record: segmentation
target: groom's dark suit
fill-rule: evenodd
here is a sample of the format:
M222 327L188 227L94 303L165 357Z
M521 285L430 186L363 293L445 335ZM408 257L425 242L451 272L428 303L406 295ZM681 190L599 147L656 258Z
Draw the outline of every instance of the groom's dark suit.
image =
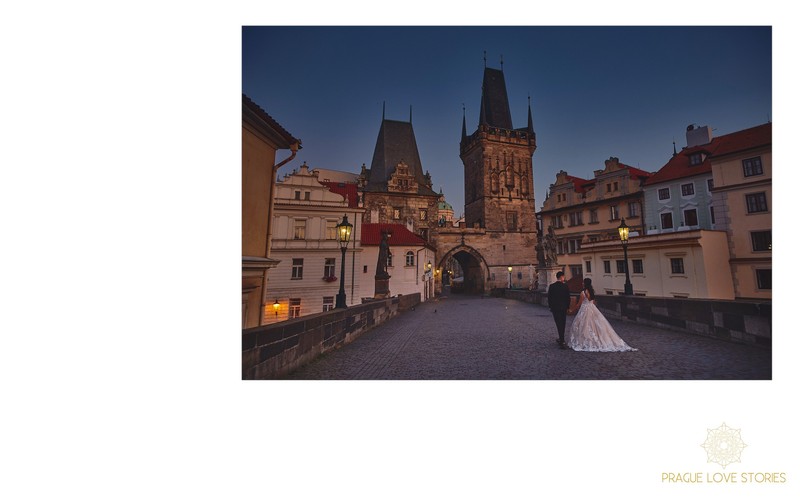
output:
M548 287L548 304L554 318L557 327L559 338L558 337L559 344L564 345L566 319L567 311L570 305L570 297L569 290L565 282L557 281Z

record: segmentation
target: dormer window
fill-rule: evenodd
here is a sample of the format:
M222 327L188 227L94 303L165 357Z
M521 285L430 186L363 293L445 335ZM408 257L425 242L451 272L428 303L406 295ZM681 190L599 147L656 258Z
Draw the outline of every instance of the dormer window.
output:
M702 163L703 162L703 158L702 153L697 152L699 153L694 153L689 156L689 165L692 166L698 165Z

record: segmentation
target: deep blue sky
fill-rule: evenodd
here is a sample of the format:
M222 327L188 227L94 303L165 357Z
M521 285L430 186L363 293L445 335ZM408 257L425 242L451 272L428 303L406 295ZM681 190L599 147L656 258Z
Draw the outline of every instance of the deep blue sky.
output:
M716 137L772 120L772 33L769 27L243 27L243 91L304 143L299 155L281 174L306 161L310 166L357 172L363 162L370 167L385 100L387 119L408 120L409 106L413 106L412 120L423 168L431 173L435 190L441 189L458 214L463 211L464 192L463 169L459 156L462 108L465 104L468 134L477 128L485 50L488 66L499 69L502 56L514 128L526 125L527 98L530 93L538 147L533 157L536 209L540 208L558 170L589 179L610 155L647 171L657 171L671 156L673 138L679 150L685 143L686 125L712 126Z

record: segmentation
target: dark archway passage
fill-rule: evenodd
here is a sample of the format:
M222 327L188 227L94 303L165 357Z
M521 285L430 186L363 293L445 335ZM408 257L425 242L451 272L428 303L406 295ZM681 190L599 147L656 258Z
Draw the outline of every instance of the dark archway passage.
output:
M484 294L485 290L485 280L487 275L488 269L485 262L479 253L470 247L465 245L461 245L447 252L439 263L439 268L448 272L448 278L451 282L450 286L451 288L450 292L454 294L462 293L467 294ZM449 271L453 271L452 278Z

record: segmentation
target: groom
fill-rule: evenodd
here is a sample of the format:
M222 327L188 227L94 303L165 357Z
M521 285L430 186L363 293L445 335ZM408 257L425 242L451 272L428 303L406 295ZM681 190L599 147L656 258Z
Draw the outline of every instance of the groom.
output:
M548 291L548 304L554 318L557 328L559 336L557 341L562 350L567 348L565 341L565 328L567 311L570 305L570 296L563 271L559 271L556 275L556 282L550 285Z

